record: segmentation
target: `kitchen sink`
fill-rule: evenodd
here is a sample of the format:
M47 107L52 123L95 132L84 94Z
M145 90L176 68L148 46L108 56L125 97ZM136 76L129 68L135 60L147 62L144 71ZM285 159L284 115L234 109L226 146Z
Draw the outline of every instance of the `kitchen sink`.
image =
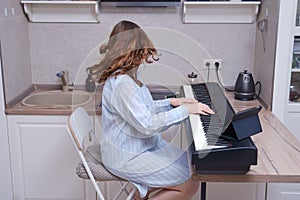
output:
M35 107L50 108L71 107L83 106L90 102L92 99L92 94L89 93L84 91L72 91L64 92L61 90L56 90L52 91L47 91L36 93L34 93L28 96L22 100L21 104L25 106Z

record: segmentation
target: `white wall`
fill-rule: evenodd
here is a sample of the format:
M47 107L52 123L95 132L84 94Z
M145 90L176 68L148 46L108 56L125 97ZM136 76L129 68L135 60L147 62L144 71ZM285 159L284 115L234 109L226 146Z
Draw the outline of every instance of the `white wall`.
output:
M0 39L2 42L1 46L2 56L2 62L4 77L5 92L6 102L10 101L25 90L29 88L32 82L31 73L31 67L29 51L28 23L19 0L1 0L0 7ZM4 10L7 10L7 16L4 15Z
M275 63L277 36L278 22L279 14L280 0L262 0L261 3L259 16L258 17L258 21L267 18L267 23L262 37L262 32L256 29L255 54L254 71L254 76L255 80L261 81L262 85L262 89L260 97L266 104L267 106L271 107L272 103L273 89L273 84ZM263 36L265 41L265 51L263 51Z
M0 199L7 200L12 200L12 188L11 175L9 147L8 145L7 124L6 116L4 112L4 104L5 106L4 99L3 91L2 76L1 55L1 49L0 51L0 128L0 159L1 163L0 178Z
M57 71L66 69L70 71L70 80L74 81L79 67L89 52L97 45L105 40L116 23L123 19L134 21L142 27L156 27L178 31L200 44L209 52L210 57L223 59L221 74L226 85L234 85L238 73L244 69L248 69L253 72L254 58L255 24L182 24L182 7L174 8L128 8L102 7L100 9L100 13L101 22L97 24L81 24L77 23L73 24L59 23L29 23L30 50L32 66L32 71L33 83L60 84L60 80L55 75ZM171 69L181 73L185 78L191 71L191 67L188 62L178 58L173 59L169 54L167 57L164 51L159 63L169 66ZM202 58L199 56L199 63L196 68L203 68ZM178 41L171 37L167 41L176 45ZM165 75L169 79L176 79L169 82L176 82L178 77L174 77ZM195 53L190 48L190 54ZM182 46L178 45L177 48L182 48Z

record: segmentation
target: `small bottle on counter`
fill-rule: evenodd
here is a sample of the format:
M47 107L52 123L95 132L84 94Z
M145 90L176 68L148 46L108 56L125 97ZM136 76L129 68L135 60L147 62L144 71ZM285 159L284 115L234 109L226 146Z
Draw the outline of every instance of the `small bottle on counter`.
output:
M96 86L95 82L92 78L92 74L88 72L88 76L86 80L85 87L86 85L86 91L89 92L94 92L96 88Z

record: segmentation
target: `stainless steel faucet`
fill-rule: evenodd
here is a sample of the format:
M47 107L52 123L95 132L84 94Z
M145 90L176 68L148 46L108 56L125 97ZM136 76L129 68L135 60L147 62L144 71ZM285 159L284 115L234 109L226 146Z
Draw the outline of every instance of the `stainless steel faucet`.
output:
M69 75L68 71L61 71L57 73L56 76L60 78L61 78L62 82L62 90L65 92L73 89L73 86L70 86L69 83Z

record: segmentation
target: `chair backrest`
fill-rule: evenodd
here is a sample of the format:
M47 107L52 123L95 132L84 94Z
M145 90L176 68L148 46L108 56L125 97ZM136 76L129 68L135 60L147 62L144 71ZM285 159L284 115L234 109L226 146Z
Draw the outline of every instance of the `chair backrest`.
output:
M92 137L95 137L94 132L94 127L92 122L88 114L83 108L79 107L70 115L68 120L67 125L68 132L71 137L73 142L77 149L78 154L87 173L89 178L91 181L97 193L100 200L105 200L105 199L100 189L90 168L84 155L85 150L83 145L84 139L87 134L91 134ZM116 196L113 198L115 199L119 198L123 191L127 193L128 197L127 196L126 200L131 200L136 190L136 188L135 188L130 192L127 191L126 187L128 183L128 182L124 183L124 184L120 182L121 183L121 187L119 192L117 192ZM116 180L120 181L119 179L110 174L109 176L113 178L108 178L108 174L107 170L103 167L96 169L101 172L102 176L105 176L107 180ZM102 159L97 159L98 161ZM107 173L102 173L105 171ZM99 153L100 157L102 156ZM96 156L93 157L96 158ZM91 146L94 147L96 146Z
M68 131L73 139L73 142L75 142L78 149L78 150L82 151L83 149L83 141L85 136L90 133L91 134L93 134L94 130L93 124L88 114L83 108L79 107L71 114L68 120L67 127L69 131Z
M99 187L98 186L93 174L92 173L83 154L84 150L83 142L86 135L89 134L94 134L94 131L93 124L89 117L87 112L83 109L83 108L79 107L69 116L68 120L67 125L68 132L71 137L73 142L77 149L78 154L91 181L97 193L100 200L105 200L105 199Z

